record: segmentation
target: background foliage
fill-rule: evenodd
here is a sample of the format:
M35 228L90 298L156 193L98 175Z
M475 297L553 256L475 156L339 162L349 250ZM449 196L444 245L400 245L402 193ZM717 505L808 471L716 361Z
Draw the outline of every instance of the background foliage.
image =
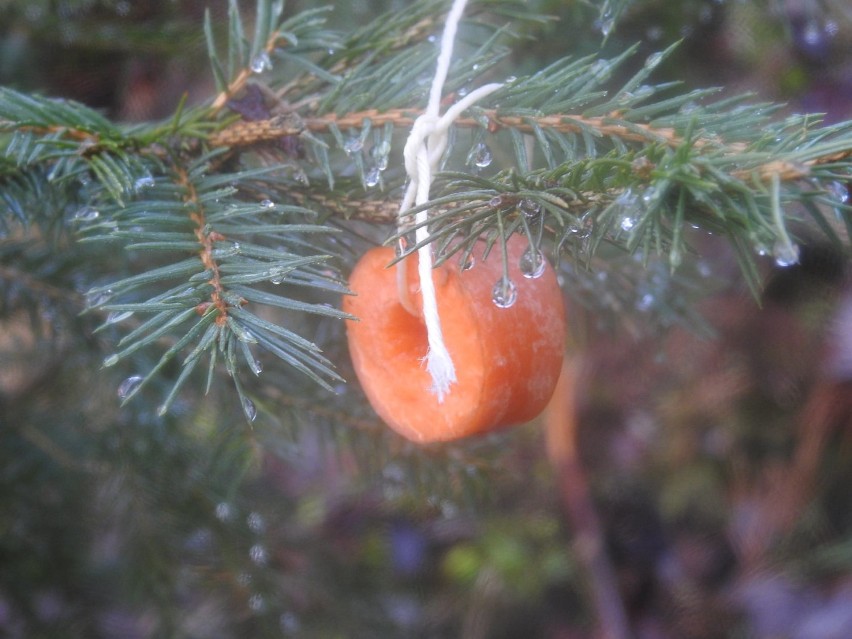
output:
M325 127L298 149L283 141L246 153L242 164L204 142L230 119L252 122L252 92L212 119L204 108L243 66L266 65L258 47L270 25L241 5L246 40L233 40L236 5L170 2L0 2L0 80L4 120L27 121L32 130L2 135L0 245L0 629L11 637L465 636L592 636L600 622L599 566L589 559L589 533L599 535L634 637L825 636L850 624L852 544L848 490L852 307L848 283L848 166L843 161L812 165L815 187L773 191L762 182L739 177L696 209L652 205L628 225L657 231L626 233L622 195L604 183L623 164L626 181L648 160L668 168L661 175L693 195L705 189L683 173L695 158L610 136L594 137L584 124L562 136L533 131L552 157L532 158L542 170L499 172L523 164L525 148L508 126L497 144L473 126L462 131L440 193L451 231L455 204L488 205L477 230L493 230L500 216L532 236L543 219L511 213L523 205L560 223L562 276L570 300L579 401L568 428L578 437L581 469L575 481L547 456L540 422L481 439L421 450L392 436L368 409L350 371L336 308L347 270L365 248L394 234L377 202L396 198L403 174L393 165L372 185L373 150L400 143L385 125ZM509 46L495 18L470 28L452 90L461 91L487 70L521 79L501 107L539 116L570 103L607 113L613 106L656 117L648 105L672 98L659 117L716 116L719 133L763 144L749 168L789 153L798 163L848 144L852 15L843 2L627 2L598 5L540 1L510 21L522 44ZM431 72L428 33L439 30L438 3L349 3L315 15L313 2L293 2L284 9L293 57L272 59L266 73L283 73L304 53L314 85L287 78L293 99L322 94L314 115L410 106L424 90L417 82L391 83L394 73ZM211 244L226 287L268 303L263 313L238 315L221 331L213 315L194 312L210 291L187 290L183 280L207 270L171 261L172 251L198 228L175 214L175 202L198 206L240 246ZM766 215L774 197L805 204L789 214L800 262L780 269L771 256L777 230ZM583 216L553 198L596 190L605 196L595 214L615 232L571 226ZM706 216L724 205L742 206L743 182L758 202L725 241ZM183 352L156 329L171 319L195 327ZM51 128L57 121L98 138L84 153ZM673 273L673 229L681 229L691 249ZM836 128L824 138L811 119L792 115L820 111ZM393 20L426 22L410 44ZM207 58L210 35L221 63L219 85ZM26 96L30 92L79 100L93 109ZM211 352L233 375L204 374ZM580 60L572 73L550 64L569 54ZM341 89L333 77L364 62ZM504 22L514 5L495 2L490 6ZM679 212L700 228L663 222ZM473 172L485 141L492 161ZM593 502L599 527L576 507ZM728 159L707 160L731 179ZM572 174L554 169L575 152ZM653 56L680 38L684 41L664 58ZM395 15L368 28L383 8ZM745 89L758 94L746 103L734 98ZM286 161L271 174L268 158ZM588 251L595 232L602 248Z

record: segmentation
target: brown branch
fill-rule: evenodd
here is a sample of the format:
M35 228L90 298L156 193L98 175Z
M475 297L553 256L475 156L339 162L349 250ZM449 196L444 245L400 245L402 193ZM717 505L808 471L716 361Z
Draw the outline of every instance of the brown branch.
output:
M577 386L582 378L579 357L565 363L555 392L545 412L546 444L549 459L557 478L566 514L573 532L573 545L578 558L588 575L591 593L598 620L600 635L603 639L629 639L631 635L628 618L619 590L615 570L605 550L603 527L592 499L589 481L580 461L577 446Z
M325 116L306 118L300 126L293 126L293 120L277 117L261 121L237 122L210 136L209 141L212 147L225 146L231 147L248 146L300 134L304 130L315 132L328 132L332 126L342 129L360 127L366 119L374 126L382 126L388 123L401 128L410 128L422 111L415 109L395 109L384 111L370 109L341 115L329 114ZM605 136L617 137L627 142L653 142L675 147L686 142L672 127L656 128L646 124L626 122L618 118L618 114L598 117L586 117L577 115L521 116L501 116L493 109L483 111L489 133L509 128L532 134L535 126L565 133L579 133L590 130ZM811 167L852 158L852 148L799 163L776 159L754 168L735 171L732 175L741 180L755 176L766 183L776 174L783 181L794 181L808 177ZM725 143L717 137L697 138L691 143L697 148L716 148L730 154L744 153L748 147L744 142ZM461 128L477 128L482 126L482 119L462 117L454 122Z
M682 141L672 128L654 128L647 125L622 123L615 117L591 117L556 115L535 117L521 116L499 116L495 110L483 110L488 122L488 130L493 133L505 128L510 128L529 133L533 132L535 125L563 132L580 132L591 129L604 135L615 136L628 141L666 143L674 146ZM422 111L417 109L395 109L384 111L371 109L340 115L332 114L304 119L304 128L313 132L327 132L333 126L343 129L361 126L365 120L370 120L373 126L382 126L389 123L402 128L410 128ZM265 121L237 122L210 137L209 141L212 146L245 146L274 140L289 135L298 135L303 130L292 126L282 126L280 119L273 118ZM461 117L454 122L461 128L477 128L482 126L481 120L469 117ZM721 143L713 138L698 142L702 146Z
M399 202L387 200L351 200L326 196L318 192L300 191L293 190L287 193L297 204L310 209L312 204L318 205L325 212L329 212L342 219L368 222L373 223L393 223L397 221L399 210Z
M229 305L224 298L224 288L221 282L219 265L213 257L214 243L226 239L223 235L217 232L207 230L207 223L203 208L198 201L196 189L183 169L177 169L178 183L186 189L184 201L192 207L192 211L189 216L195 225L194 235L201 246L199 255L205 269L211 271L211 277L207 282L212 286L211 301L207 303L199 304L196 310L203 315L211 305L217 309L218 313L216 320L217 325L222 326L227 320Z
M0 120L0 131L5 130L31 132L39 134L45 134L60 133L67 138L87 145L85 147L96 147L100 141L99 135L95 133L81 129L58 125L42 126L35 126L29 125L17 127L16 123L8 120Z
M254 72L249 68L243 68L225 90L219 93L211 105L211 109L214 114L218 113L227 103L231 98L242 90ZM272 54L280 39L280 35L276 30L270 37L263 48L262 53L266 55Z

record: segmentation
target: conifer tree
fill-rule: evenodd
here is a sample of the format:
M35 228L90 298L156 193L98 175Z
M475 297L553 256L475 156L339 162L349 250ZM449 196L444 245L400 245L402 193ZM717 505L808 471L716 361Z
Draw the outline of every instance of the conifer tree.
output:
M781 105L655 80L655 73L679 47L667 42L651 54L638 44L610 54L598 47L618 28L629 1L575 9L579 49L535 69L524 69L512 55L549 28L551 18L510 0L476 0L466 9L442 93L443 113L486 84L494 88L454 116L428 200L399 213L407 182L404 145L428 100L450 2L418 0L349 31L329 28L330 9L291 10L282 0L259 0L251 11L232 0L224 13L207 12L199 24L213 79L205 96L184 94L161 120L127 123L68 97L0 86L0 315L4 328L0 426L3 516L0 626L17 636L499 636L466 609L501 615L489 579L505 584L501 596L536 602L559 583L563 611L578 628L613 623L612 633L625 632L624 602L606 603L614 582L608 567L570 553L555 499L538 490L524 507L514 484L512 516L521 519L525 506L538 516L476 532L476 525L440 528L497 499L501 464L551 485L546 463L524 466L539 440L533 429L420 448L385 429L361 391L345 345L347 278L361 255L374 246L391 245L402 262L426 245L437 266L463 267L484 251L503 265L489 304L505 304L517 258L508 245L521 239L525 274L535 276L545 261L555 269L568 306L570 348L580 350L589 333L607 329L660 337L675 326L704 331L700 299L743 282L758 307L767 266L792 267L801 261L805 242L824 243L846 259L851 231L852 122L824 123L819 115L789 113ZM708 278L706 252L726 251L737 268ZM436 593L426 604L417 599L418 587ZM329 469L322 482L310 474L313 466ZM405 553L417 555L409 579ZM412 521L432 526L427 536Z

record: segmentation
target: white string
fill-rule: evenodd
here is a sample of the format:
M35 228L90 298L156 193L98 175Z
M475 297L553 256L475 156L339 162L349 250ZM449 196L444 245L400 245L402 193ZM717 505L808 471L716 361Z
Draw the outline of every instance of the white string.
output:
M447 110L443 117L439 112L443 85L449 70L457 27L467 0L455 0L448 15L426 110L415 121L404 148L405 168L410 180L401 202L400 217L413 205L420 205L428 201L431 183L447 145L449 128L462 112L474 103L502 86L498 84L485 85L471 92ZM419 263L418 272L423 302L423 316L427 331L428 349L425 359L427 369L432 379L432 389L441 403L456 379L455 367L444 342L432 273L433 262L428 227L428 209L417 213L415 217L415 241L422 245L418 252Z

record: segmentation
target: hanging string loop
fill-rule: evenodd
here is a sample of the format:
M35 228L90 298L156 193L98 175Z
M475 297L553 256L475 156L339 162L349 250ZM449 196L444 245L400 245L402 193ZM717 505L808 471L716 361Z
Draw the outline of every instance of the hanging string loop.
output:
M440 105L443 86L449 70L457 27L467 0L455 0L448 15L427 107L424 113L415 120L404 148L404 162L409 181L400 206L400 228L409 209L428 202L431 184L448 144L449 128L465 109L503 85L497 83L485 85L471 92L449 108L444 115L440 116ZM425 209L415 215L415 241L422 245L418 252L418 274L423 303L422 316L427 329L428 349L425 359L426 367L432 379L431 391L436 394L440 403L449 392L451 384L456 382L455 366L444 342L433 276L433 263L428 224L429 210ZM401 299L407 299L407 279L405 275L405 259L399 262L398 280Z

